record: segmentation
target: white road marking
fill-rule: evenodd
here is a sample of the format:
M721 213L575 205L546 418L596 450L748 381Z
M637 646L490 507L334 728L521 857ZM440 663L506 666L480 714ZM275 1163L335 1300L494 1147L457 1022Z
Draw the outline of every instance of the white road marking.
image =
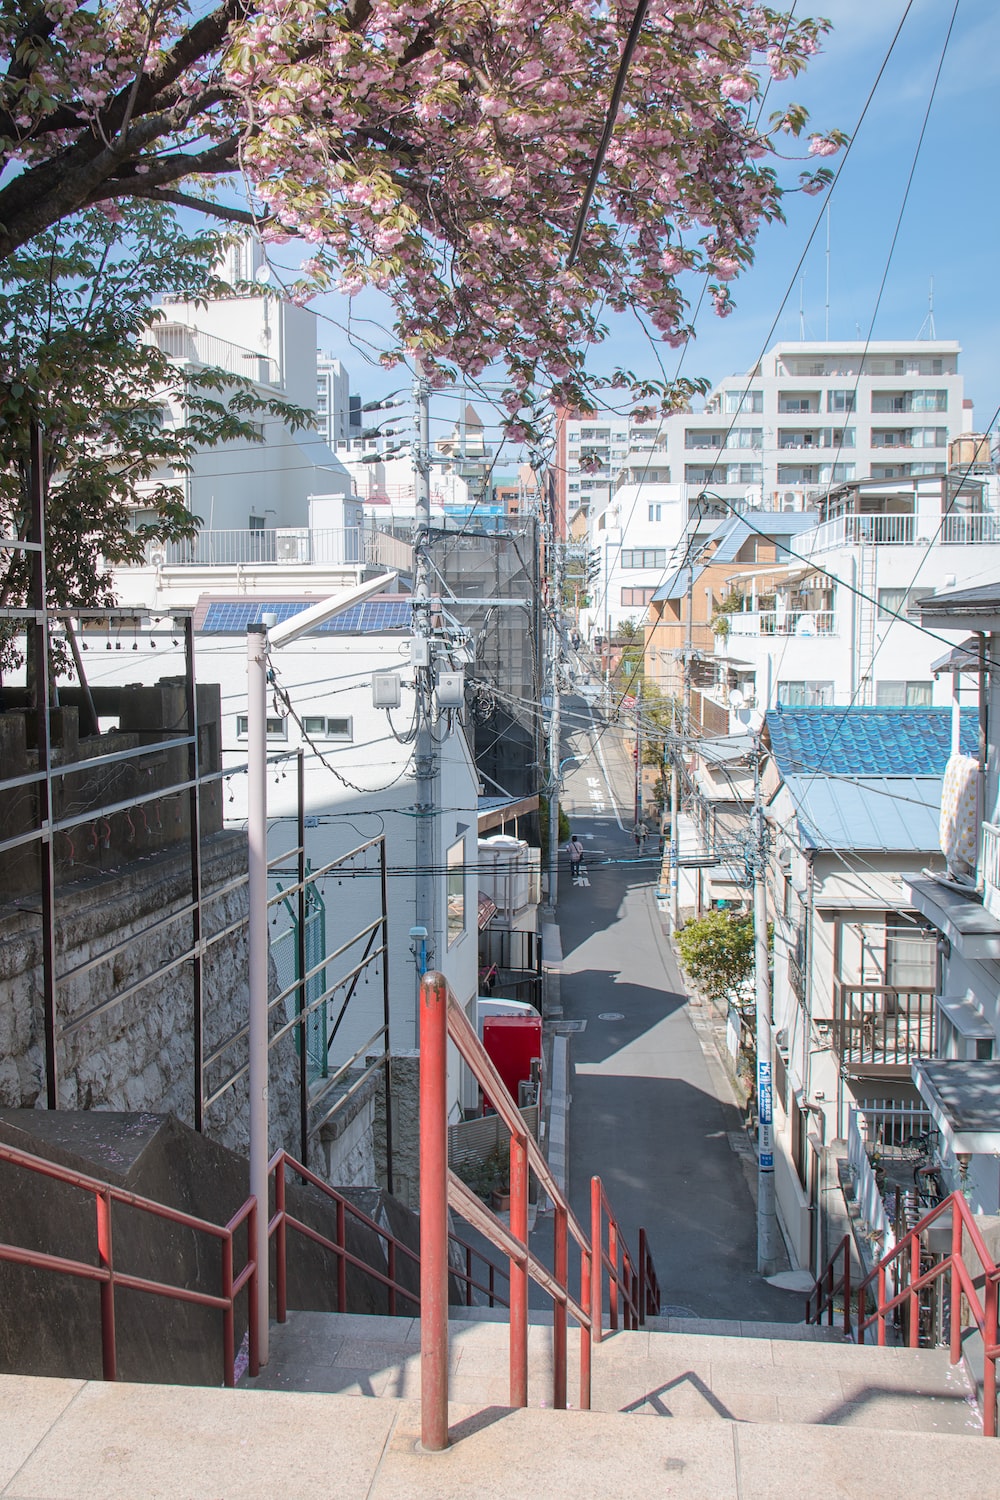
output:
M594 715L592 706L588 704L588 711L591 721L591 734L594 752L600 765L608 795L619 829L624 831L624 825L622 821L614 794L600 740L600 733Z

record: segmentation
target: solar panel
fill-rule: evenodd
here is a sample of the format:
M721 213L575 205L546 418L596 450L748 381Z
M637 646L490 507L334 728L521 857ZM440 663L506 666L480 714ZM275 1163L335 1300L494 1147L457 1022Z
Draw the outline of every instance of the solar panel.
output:
M261 622L265 614L273 615L279 623L294 617L318 601L261 601L236 600L213 602L208 606L201 629L201 633L244 634L249 624ZM384 599L359 602L314 629L321 632L341 634L360 634L409 629L411 625L411 605L408 599Z

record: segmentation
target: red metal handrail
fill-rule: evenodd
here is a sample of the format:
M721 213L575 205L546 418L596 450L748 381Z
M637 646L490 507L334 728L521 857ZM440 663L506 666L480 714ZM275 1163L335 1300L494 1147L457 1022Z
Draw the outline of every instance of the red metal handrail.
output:
M427 1451L440 1451L448 1444L448 1208L452 1206L509 1259L510 1311L509 1365L511 1406L527 1406L528 1278L540 1285L553 1298L553 1405L563 1409L567 1403L567 1314L571 1314L580 1328L580 1408L590 1407L591 1339L601 1335L603 1273L612 1257L604 1257L602 1232L593 1242L585 1235L499 1074L442 974L434 972L423 975L420 986L421 1364L422 1444ZM505 1226L447 1166L447 1046L449 1038L471 1070L510 1134L510 1226ZM615 1298L618 1286L628 1286L627 1305L640 1321L651 1299L659 1306L659 1289L644 1238L638 1266L627 1257L618 1272L617 1244L628 1257L615 1218L609 1212L608 1223L617 1240L611 1284ZM549 1271L528 1246L528 1172L534 1172L554 1211L554 1266ZM569 1242L572 1237L580 1252L580 1301L569 1291ZM595 1179L602 1207L606 1202L599 1180Z
M806 1323L821 1324L825 1312L828 1326L833 1326L836 1296L841 1293L843 1301L843 1331L846 1338L851 1336L851 1237L845 1234L822 1270L806 1303ZM839 1278L837 1274L837 1263L842 1260L843 1264Z
M259 1331L257 1322L255 1289L257 1266L252 1254L257 1209L255 1199L250 1197L224 1225L219 1225L130 1192L0 1142L0 1161L94 1195L97 1239L97 1264L8 1244L0 1244L0 1260L99 1283L103 1378L110 1381L117 1380L117 1356L115 1292L118 1287L218 1309L223 1313L223 1375L226 1386L235 1386L235 1302L242 1289L248 1288L248 1337L250 1374L258 1374ZM113 1204L130 1207L219 1240L222 1246L222 1287L218 1295L118 1271L114 1265ZM247 1226L247 1260L238 1275L234 1272L233 1237L245 1222Z
M268 1162L268 1175L274 1177L275 1210L268 1224L268 1234L275 1242L275 1268L277 1321L282 1323L287 1320L287 1230L291 1229L337 1257L337 1307L340 1312L346 1311L346 1266L351 1265L388 1290L388 1315L397 1315L399 1297L409 1302L418 1310L420 1303L419 1293L401 1283L396 1276L396 1257L401 1253L414 1267L419 1267L420 1254L350 1201L345 1195L319 1177L286 1151L279 1149ZM449 1232L449 1242L457 1248L463 1267L450 1261L450 1275L464 1285L467 1305L473 1305L473 1292L479 1291L486 1295L490 1307L508 1305L496 1290L496 1274L504 1271L478 1249L456 1234ZM332 1239L288 1212L286 1202L286 1171L317 1188L336 1207L336 1238ZM346 1248L346 1223L348 1216L374 1233L384 1242L387 1270L384 1274ZM488 1278L485 1283L477 1279L472 1270L473 1259L483 1260Z
M931 1209L883 1256L857 1287L857 1341L864 1344L868 1328L876 1325L878 1346L886 1345L886 1316L904 1306L908 1314L908 1343L913 1349L919 1346L920 1293L942 1278L949 1275L950 1311L949 1349L952 1366L962 1359L963 1303L982 1337L984 1358L983 1391L983 1433L991 1438L997 1436L997 1385L996 1362L1000 1352L1000 1328L998 1324L1000 1269L991 1257L963 1194L954 1192ZM919 1270L923 1236L935 1223L950 1217L951 1251L926 1271ZM808 1322L814 1296L817 1300L817 1322L827 1297L820 1284L829 1273L837 1257L844 1251L848 1293L845 1299L845 1332L850 1328L849 1246L845 1236L807 1301ZM965 1237L977 1256L984 1283L982 1301L966 1262ZM887 1278L891 1271L898 1289L887 1294ZM866 1311L869 1296L874 1301L874 1311Z
M618 1330L620 1297L623 1330L635 1330L644 1324L647 1315L654 1316L660 1312L660 1291L654 1265L648 1247L645 1229L640 1228L638 1258L633 1262L624 1234L609 1202L599 1176L591 1178L591 1268L592 1280L591 1307L603 1310L603 1273L607 1271L609 1286L609 1324L612 1331ZM595 1320L593 1331L594 1342L601 1343L603 1316ZM607 1242L605 1247L605 1223L607 1227Z

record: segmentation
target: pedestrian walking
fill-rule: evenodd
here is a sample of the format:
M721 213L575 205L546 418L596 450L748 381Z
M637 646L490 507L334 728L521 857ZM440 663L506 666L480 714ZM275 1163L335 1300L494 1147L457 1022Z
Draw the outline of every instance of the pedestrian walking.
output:
M646 830L645 825L641 822L637 821L633 829L633 835L637 852L642 853L646 836Z
M574 877L579 874L584 854L584 846L575 834L571 834L567 847L570 862L571 872Z

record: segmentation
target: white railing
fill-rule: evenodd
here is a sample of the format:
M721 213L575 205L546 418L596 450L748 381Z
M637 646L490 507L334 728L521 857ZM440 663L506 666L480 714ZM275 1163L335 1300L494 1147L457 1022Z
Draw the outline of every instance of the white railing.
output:
M1000 515L989 512L980 513L954 513L943 517L939 541L943 544L951 544L964 545L1000 542Z
M737 612L729 616L730 634L735 636L752 637L767 635L793 635L804 637L819 635L836 635L838 631L836 614L832 611L780 610Z
M932 516L921 517L918 533L918 518L912 514L845 515L837 517L803 533L794 540L794 551L801 556L810 557L827 549L860 544L889 545L909 545L918 538L950 545L975 545L985 543L1000 543L1000 515L990 512L948 514L938 519Z
M181 323L157 323L149 331L149 336L167 357L190 364L221 369L233 374L247 378L258 384L280 388L282 383L277 362L264 354L254 351Z
M983 822L982 827L982 838L980 871L983 882L983 903L987 912L994 917L1000 918L1000 825Z
M147 549L147 563L151 565L215 567L261 564L284 565L309 564L351 564L366 561L370 536L361 527L312 530L308 528L272 528L256 530L202 530L190 539L163 544L153 543Z
M848 1160L854 1187L856 1205L863 1232L877 1250L876 1260L887 1254L896 1245L894 1228L890 1220L868 1154L867 1129L866 1117L853 1105L849 1111L848 1136Z

